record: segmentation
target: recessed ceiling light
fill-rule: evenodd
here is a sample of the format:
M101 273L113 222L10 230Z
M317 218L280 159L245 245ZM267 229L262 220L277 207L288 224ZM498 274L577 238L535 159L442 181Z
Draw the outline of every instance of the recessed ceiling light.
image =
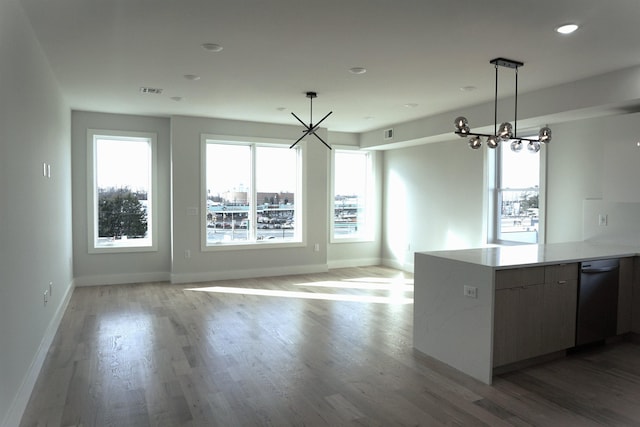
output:
M415 108L420 104L414 103L408 103L403 105L405 106L403 107L410 108Z
M276 109L279 111L285 111L286 109L286 107L277 107Z
M200 76L192 74L188 74L184 75L184 78L191 81L195 81L200 80Z
M570 34L576 31L579 27L577 24L569 23L571 24L567 24L557 27L555 30L556 32L561 34L566 35Z
M223 48L221 45L214 43L205 43L201 45L204 50L211 52L219 52L223 50Z
M462 86L464 87L460 87L460 91L467 92L475 91L478 88L474 86Z
M349 72L353 74L359 75L363 74L367 72L366 68L362 67L353 67L349 69Z

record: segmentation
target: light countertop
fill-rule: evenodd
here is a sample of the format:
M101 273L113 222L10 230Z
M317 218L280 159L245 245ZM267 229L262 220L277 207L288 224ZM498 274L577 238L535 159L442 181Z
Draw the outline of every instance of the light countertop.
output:
M421 254L449 259L494 268L511 268L523 266L553 264L572 262L578 262L586 260L613 258L619 258L640 255L640 247L608 243L588 242L580 242L572 242L548 244L538 244L507 246L499 246L457 250L422 252L418 252Z

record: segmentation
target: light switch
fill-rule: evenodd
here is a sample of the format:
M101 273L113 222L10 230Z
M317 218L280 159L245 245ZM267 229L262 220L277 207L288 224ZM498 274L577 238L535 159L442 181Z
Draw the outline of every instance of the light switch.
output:
M604 214L600 214L599 217L598 222L599 220L599 226L607 226L608 224L608 215Z

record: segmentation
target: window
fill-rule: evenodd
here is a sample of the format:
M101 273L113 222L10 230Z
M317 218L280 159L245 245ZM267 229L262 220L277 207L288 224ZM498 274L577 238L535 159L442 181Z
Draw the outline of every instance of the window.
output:
M205 222L206 246L301 242L301 196L301 148L291 149L287 146L263 143L222 141L204 138L204 149L205 175L204 180Z
M526 149L518 153L512 151L509 144L501 144L497 150L496 167L496 181L495 208L494 242L499 243L542 243L542 235L541 218L544 212L543 208L544 194L541 190L544 173L543 150L536 153L529 153Z
M97 131L89 130L88 135L89 194L88 195L89 251L93 253L119 251L143 251L156 250L155 201L155 155L156 138L154 134L134 132L125 133L113 131Z
M371 212L372 204L373 175L372 168L372 153L353 150L343 150L335 149L333 160L333 202L332 231L333 241L362 240L370 240L372 236L372 216Z

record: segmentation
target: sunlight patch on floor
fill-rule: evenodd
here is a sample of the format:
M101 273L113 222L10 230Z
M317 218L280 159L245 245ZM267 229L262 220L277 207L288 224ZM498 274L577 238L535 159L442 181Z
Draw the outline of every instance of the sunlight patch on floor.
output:
M337 301L341 301L400 305L413 304L413 298L409 298L405 297L403 292L392 292L392 295L388 296L354 295L325 293L305 292L291 291L268 289L245 288L235 287L212 286L210 287L203 287L184 289L189 291L232 294L292 298Z
M414 288L411 280L406 281L404 278L400 281L385 279L379 280L381 279L346 279L341 281L331 281L309 282L298 283L294 286L334 288L349 289L380 290L413 292Z

